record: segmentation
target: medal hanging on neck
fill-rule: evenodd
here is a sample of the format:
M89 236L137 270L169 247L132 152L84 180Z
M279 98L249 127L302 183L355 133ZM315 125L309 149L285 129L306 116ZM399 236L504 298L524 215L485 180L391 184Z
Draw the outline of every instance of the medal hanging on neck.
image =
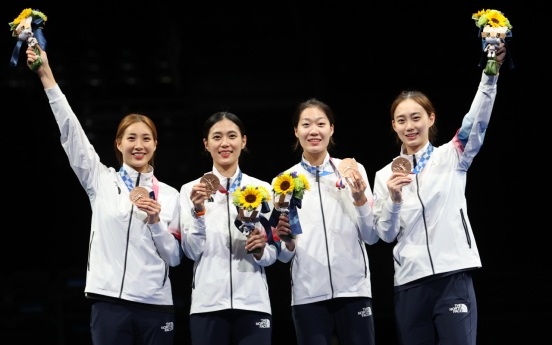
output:
M326 176L332 174L337 173L338 177L339 177L337 181L336 182L336 187L339 189L344 188L344 183L343 185L342 179L331 158L331 156L329 162L332 167L334 171L332 172L324 170L322 165L318 166L313 166L308 164L302 159L300 163L301 165L306 171L315 176L320 177ZM318 176L317 174L318 171Z
M393 172L397 172L407 174L419 174L425 166L430 158L434 148L430 142L426 152L422 156L419 162L415 165L414 169L412 169L412 165L409 160L403 157L396 158L392 163L391 167ZM414 155L414 163L416 163L415 154Z
M241 170L238 170L238 174L236 178L228 190L225 189L219 181L219 183L218 190L223 194L228 194L232 195L237 188L240 187L242 178L242 174Z
M146 188L139 186L140 178L142 173L138 173L138 175L136 183L137 187L134 187L132 180L126 171L123 167L120 167L119 173L129 192L129 198L132 204L136 205L137 202L142 198L149 198L157 200L158 196L159 185L158 181L154 175L152 178L152 186L153 192L149 193Z

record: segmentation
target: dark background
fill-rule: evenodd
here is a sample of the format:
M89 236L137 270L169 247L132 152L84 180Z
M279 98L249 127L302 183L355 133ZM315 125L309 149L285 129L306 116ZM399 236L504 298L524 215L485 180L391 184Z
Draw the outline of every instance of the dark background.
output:
M549 292L545 295L549 256L545 235L550 229L542 185L547 185L546 165L537 166L539 131L548 131L544 71L550 61L536 43L538 9L496 1L467 1L437 7L419 2L386 1L379 3L287 2L237 4L209 2L181 2L178 6L161 1L129 6L106 2L66 5L37 1L3 4L0 21L7 23L0 38L1 75L3 142L4 217L0 279L0 344L90 344L89 325L90 303L83 297L91 212L88 198L70 168L59 141L59 132L38 77L26 68L22 54L18 67L7 67L14 44L7 25L26 7L40 8L49 18L44 30L48 43L48 55L56 78L104 164L117 167L112 144L119 119L133 111L152 117L160 133L155 172L158 179L176 188L210 170L212 161L202 154L202 124L213 113L226 110L238 115L246 125L250 154L242 154L241 167L246 173L267 181L297 162L300 156L291 149L294 139L291 118L295 105L313 96L328 103L336 113L335 138L338 145L331 154L341 158L354 157L365 166L372 186L375 173L400 152L391 132L389 106L399 91L410 88L424 91L437 107L438 146L451 139L468 110L480 79L480 43L471 14L484 7L503 10L514 26L514 70L502 69L493 116L481 151L471 167L466 190L471 220L484 267L473 273L479 309L478 340L480 344L536 343L548 333L543 327L551 321ZM393 312L393 245L381 242L368 247L371 273L376 339L379 344L397 344ZM289 266L278 262L267 269L273 312L273 344L295 344L295 331L291 320ZM193 261L186 259L170 271L176 314L175 344L189 343L188 319Z

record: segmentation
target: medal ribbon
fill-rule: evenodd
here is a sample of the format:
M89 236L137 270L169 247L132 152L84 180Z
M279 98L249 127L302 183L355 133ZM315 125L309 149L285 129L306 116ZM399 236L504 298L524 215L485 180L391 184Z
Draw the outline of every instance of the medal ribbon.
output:
M336 182L336 188L340 189L345 188L345 183L344 185L343 180L338 170L333 162L333 160L330 156L329 162L332 167L334 171L334 172L324 171L326 170L320 171L319 172L319 177L329 175L335 172L337 174L339 178ZM317 171L320 166L312 166L308 164L302 159L301 160L301 166L308 172L315 176Z
M134 188L133 182L132 181L126 170L121 167L118 173L119 173L129 192ZM152 182L152 189L154 193L154 200L158 200L159 187L159 183L156 177L154 176L153 175Z
M430 142L428 148L426 151L422 156L420 160L416 165L411 173L412 174L416 174L420 173L427 163L430 158L434 148Z
M222 184L223 183L219 184L219 191L223 194L233 194L233 193L241 184L242 177L242 173L241 170L238 170L238 175L235 180L230 187L231 188L227 191L222 185Z

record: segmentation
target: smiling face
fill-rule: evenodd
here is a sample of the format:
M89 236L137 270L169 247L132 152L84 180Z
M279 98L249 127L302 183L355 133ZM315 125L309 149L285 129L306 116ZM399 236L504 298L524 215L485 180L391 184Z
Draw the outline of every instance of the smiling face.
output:
M157 143L150 128L143 122L135 122L127 127L120 138L116 139L117 145L117 149L121 152L122 156L123 162L135 170L143 173L148 171L149 163L153 156L156 149Z
M242 134L238 126L232 121L227 118L223 118L223 119L213 124L209 130L207 137L203 139L205 148L211 155L215 167L219 172L225 176L224 172L233 175L238 165L240 155L242 150L245 146L247 140L246 136Z
M407 154L413 154L420 150L429 140L429 136L430 128L433 126L435 119L434 113L428 114L426 110L418 103L412 99L408 98L399 103L395 109L392 122L392 125L399 138L405 146Z
M334 131L334 126L330 122L325 113L319 107L308 107L301 112L297 126L294 128L296 137L298 138L300 144L304 151L305 155L315 155L326 154L329 143Z

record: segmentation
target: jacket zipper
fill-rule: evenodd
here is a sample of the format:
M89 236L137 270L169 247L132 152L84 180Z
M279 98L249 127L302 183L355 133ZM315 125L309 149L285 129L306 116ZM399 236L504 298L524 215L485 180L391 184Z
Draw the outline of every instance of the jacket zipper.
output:
M422 213L423 219L426 238L426 245L430 262L432 270L434 276L435 272L431 254L429 246L429 239L427 226L425 214L425 207L420 196L419 191L419 185L418 174L416 174L416 179L417 195L422 207ZM413 164L415 168L417 164L415 154L413 154Z
M265 286L265 289L268 290L268 287L264 279L263 278L263 266L260 266L261 270L261 279L262 279Z
M362 247L362 243L359 239L358 242L362 253L363 261L365 268L365 278L367 278L367 270L366 259L363 246Z
M471 240L468 229L462 209L460 209L460 212L462 221L466 236L469 247L471 250Z
M292 274L293 270L291 269L293 269L293 265L295 260L296 254L292 257L292 258L290 266L290 274L291 286L293 286L293 278Z
M330 264L330 257L328 243L326 226L325 221L324 212L322 202L322 197L320 187L320 180L319 171L317 168L316 173L316 180L318 187L320 203L321 212L323 224L325 239L326 248L327 256L328 269L330 282L330 285L332 293L332 300L334 297L334 292L332 278L332 274Z
M92 232L92 234L89 246L88 259L87 266L89 272L90 270L90 260L91 248L94 235L94 232Z
M168 265L165 261L165 270L163 282L162 287L164 287L166 280L168 276Z
M231 309L233 309L233 295L232 274L232 243L231 230L231 226L229 206L229 191L226 195L227 207L228 226L229 238L229 248L230 252L229 259L230 284L230 295ZM230 187L230 178L228 178L227 183L226 190L228 191Z
M125 258L124 263L123 274L120 291L119 298L121 298L123 290L126 271L126 267L128 254L128 250L130 234L131 225L132 223L133 211L134 203L131 207L131 210L127 232L127 237L125 253ZM139 186L139 184L141 173L138 173L137 181L136 182L136 186Z
M191 286L193 290L194 288L195 290L195 276L199 265L202 257L203 253L201 253L198 259L197 265L195 267L193 271L193 277Z

